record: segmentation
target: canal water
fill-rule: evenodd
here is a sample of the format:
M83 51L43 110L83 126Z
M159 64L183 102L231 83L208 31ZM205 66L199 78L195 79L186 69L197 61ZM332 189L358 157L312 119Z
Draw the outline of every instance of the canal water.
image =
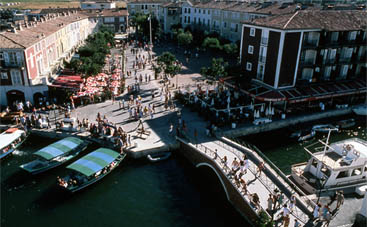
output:
M91 226L127 226L132 227L157 226L161 227L182 226L228 226L232 224L243 226L249 226L246 222L224 198L224 192L213 174L200 172L196 169L185 159L174 153L169 160L153 163L143 160L133 160L125 159L119 167L99 182L75 194L68 194L56 187L56 177L65 174L65 165L37 176L30 176L21 171L18 166L33 159L30 154L54 141L31 136L18 152L0 163L1 171L1 226L8 227L31 226L76 227ZM92 144L84 153L88 153L98 147Z
M291 164L306 162L310 159L310 155L304 150L304 146L310 145L320 140L325 140L327 136L327 133L316 133L315 137L307 141L299 142L289 137L292 131L311 129L313 125L320 124L332 124L340 120L349 119L353 117L352 115L345 116L316 121L305 124L293 126L289 128L263 133L260 135L252 135L239 138L240 141L244 141L253 144L267 156L281 171L287 175L291 174ZM343 129L338 132L332 132L330 138L330 143L350 138L359 138L367 141L366 119L356 118L356 125L347 129Z

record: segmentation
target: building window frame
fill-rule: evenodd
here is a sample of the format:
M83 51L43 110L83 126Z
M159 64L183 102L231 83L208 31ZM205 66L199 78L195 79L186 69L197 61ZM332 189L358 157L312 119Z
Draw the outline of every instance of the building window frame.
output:
M16 70L15 71L11 71L11 77L12 85L23 85L20 71Z
M253 54L254 46L250 45L248 47L248 52L249 54Z
M7 80L8 78L8 73L6 72L1 72L1 79Z
M255 28L250 28L250 36L255 37L255 32L256 32Z
M246 65L246 70L248 71L252 71L252 63L251 62L247 62Z

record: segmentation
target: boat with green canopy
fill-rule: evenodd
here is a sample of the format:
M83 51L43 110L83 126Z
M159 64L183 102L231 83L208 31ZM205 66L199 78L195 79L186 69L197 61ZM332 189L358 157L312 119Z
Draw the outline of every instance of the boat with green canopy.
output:
M78 138L74 137L68 137L63 139L49 145L41 149L33 154L38 157L34 160L28 163L20 165L20 168L32 174L37 174L56 167L70 160L75 157L81 152L86 149L89 143Z
M66 189L71 192L75 192L80 190L96 182L101 179L115 169L126 156L126 154L120 154L110 149L104 148L100 148L86 155L80 159L71 164L66 167L71 170L70 174L62 178L58 178L58 184L62 187Z

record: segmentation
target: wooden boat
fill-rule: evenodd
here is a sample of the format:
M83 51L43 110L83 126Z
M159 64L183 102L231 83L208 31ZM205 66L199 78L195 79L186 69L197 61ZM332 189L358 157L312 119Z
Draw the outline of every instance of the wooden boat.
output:
M2 159L13 152L19 147L20 147L27 137L27 136L26 132L17 128L9 128L4 132L0 134L0 159Z
M75 192L80 190L100 180L107 175L119 165L122 160L126 157L126 154L120 154L112 150L104 148L100 148L96 150L67 166L67 168L71 170L71 173L66 176L62 178L58 178L58 184L63 188L71 192Z
M37 174L48 170L56 167L74 158L81 152L86 149L86 148L89 143L78 138L74 137L67 137L52 144L46 147L45 147L34 153L37 157L37 159L25 164L20 165L20 168L32 174Z
M344 129L352 127L356 124L355 120L352 118L350 119L342 120L337 122L337 126L341 129Z
M335 129L336 127L330 124L322 124L318 125L314 125L312 128L313 131L320 132L329 132L330 129Z
M161 153L151 154L147 155L147 159L152 162L156 162L168 159L171 155L171 152L159 152Z

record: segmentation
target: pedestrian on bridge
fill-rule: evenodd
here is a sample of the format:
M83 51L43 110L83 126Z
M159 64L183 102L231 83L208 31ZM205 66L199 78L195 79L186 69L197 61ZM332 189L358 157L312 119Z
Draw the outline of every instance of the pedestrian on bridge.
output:
M260 177L263 170L265 169L264 162L260 162L258 166L257 171L255 175L255 178L257 178L257 174L259 174L259 178Z
M273 206L273 196L270 192L267 202L268 202L268 206L267 210L271 215L273 210L273 208L272 210Z

